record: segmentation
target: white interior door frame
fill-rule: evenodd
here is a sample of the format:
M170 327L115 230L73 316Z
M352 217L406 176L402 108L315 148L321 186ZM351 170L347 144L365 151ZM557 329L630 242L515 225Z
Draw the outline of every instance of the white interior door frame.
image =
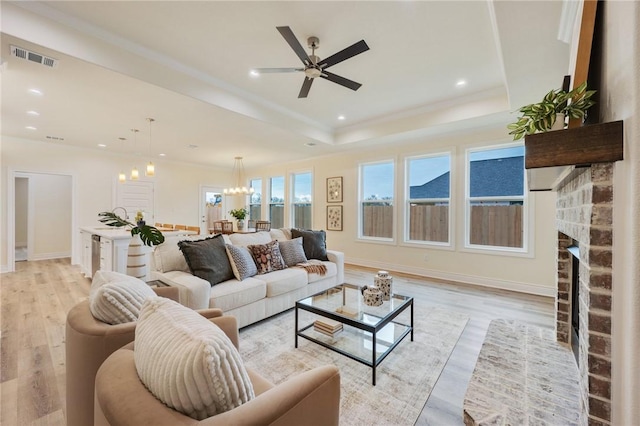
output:
M206 194L210 192L218 193L223 194L223 186L218 186L200 185L199 212L199 225L201 229L202 234L208 234L207 223L207 219ZM226 208L225 203L224 196L222 199L222 208L225 209ZM226 211L225 216L226 218Z
M1 272L15 272L15 179L19 177L22 178L28 178L33 175L52 175L69 176L71 179L71 228L71 241L72 245L71 250L72 256L71 263L75 264L79 263L77 249L80 245L80 237L79 232L73 232L77 229L76 206L76 176L72 173L40 171L24 169L18 170L9 167L7 174L7 225L6 223L7 244L5 248L7 262L6 269ZM31 189L29 189L28 212L28 241L29 251L33 246L34 242L33 237L33 203L31 199Z

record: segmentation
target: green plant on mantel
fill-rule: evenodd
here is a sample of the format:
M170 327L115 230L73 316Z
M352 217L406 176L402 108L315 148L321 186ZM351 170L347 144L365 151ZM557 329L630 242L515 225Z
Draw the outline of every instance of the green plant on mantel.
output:
M161 244L164 242L165 238L161 231L154 227L144 224L142 220L138 225L131 223L112 212L98 212L99 219L98 220L108 226L117 227L122 227L131 226L131 236L139 235L143 243L147 246L152 246Z
M587 83L585 82L579 86L568 92L561 89L552 90L546 94L541 102L527 105L522 107L518 110L521 114L517 121L508 125L509 134L514 136L513 140L518 140L525 136L538 132L544 132L550 130L558 117L564 121L564 117L568 117L572 119L583 119L586 115L587 110L596 103L590 98L597 92L594 90L587 90Z
M236 209L229 211L229 214L233 217L238 220L244 220L248 215L248 210L245 208L239 208L241 209Z

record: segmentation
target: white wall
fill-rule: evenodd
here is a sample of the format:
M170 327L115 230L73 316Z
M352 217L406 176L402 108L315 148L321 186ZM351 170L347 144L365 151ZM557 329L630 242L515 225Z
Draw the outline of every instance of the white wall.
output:
M612 424L626 425L637 424L640 417L640 406L637 399L640 394L640 364L637 359L640 352L640 121L640 28L640 2L607 1L598 6L604 6L605 25L603 55L603 79L601 89L601 122L624 120L624 160L616 163L614 174L614 238L612 324Z
M29 215L31 215L32 237L33 246L29 247L30 256L32 260L66 257L71 256L72 244L72 183L71 176L65 175L34 173L29 175Z
M3 136L1 142L1 165L0 240L0 264L4 272L7 267L7 216L8 208L13 208L13 202L7 199L8 177L11 172L24 172L62 174L71 175L74 181L74 206L71 206L76 227L101 225L97 220L97 213L114 209L115 188L118 170L129 170L133 165L130 157L115 155L103 150L80 149L49 143L19 139ZM230 185L230 171L159 160L156 161L155 194L155 217L165 222L199 225L200 185L224 187ZM73 263L79 263L79 233L75 231L72 235L74 242Z
M310 170L314 173L314 198L313 223L315 229L326 229L326 177L343 176L343 231L327 231L328 247L344 251L346 262L440 278L529 292L551 296L555 294L555 248L556 242L555 219L555 192L528 193L535 205L533 241L533 255L529 257L506 257L499 255L473 253L463 250L464 228L464 181L465 149L469 147L511 142L505 138L506 129L500 128L492 131L487 130L456 137L439 137L425 138L406 143L368 149L360 149L323 158L314 158L285 165L275 165L247 171L250 178L262 177L265 183L270 176L284 175L288 177L289 173ZM379 244L357 241L358 162L395 158L398 169L403 167L403 156L432 152L441 152L452 147L455 151L453 176L454 194L452 218L455 222L455 250L446 250L404 245L400 242L392 244ZM396 235L402 235L401 221L397 221ZM402 182L397 182L397 193L402 194ZM403 213L399 206L396 211L396 218ZM403 176L403 171L399 170L395 176Z

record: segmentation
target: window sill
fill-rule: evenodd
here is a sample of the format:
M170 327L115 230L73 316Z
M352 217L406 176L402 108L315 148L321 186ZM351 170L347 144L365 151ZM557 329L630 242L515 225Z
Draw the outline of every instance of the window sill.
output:
M468 245L463 247L459 252L490 255L505 256L514 257L529 258L533 258L534 254L532 250L528 250L524 248L520 249L503 247L491 246L472 246Z

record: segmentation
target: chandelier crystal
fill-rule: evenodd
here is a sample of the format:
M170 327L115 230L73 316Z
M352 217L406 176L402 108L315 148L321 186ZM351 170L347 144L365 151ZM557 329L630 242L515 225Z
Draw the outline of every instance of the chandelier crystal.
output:
M234 164L232 174L232 182L235 186L234 187L226 188L222 191L226 195L230 195L234 196L239 195L248 195L253 194L255 190L252 187L248 188L245 185L245 177L244 172L243 157L234 157Z

